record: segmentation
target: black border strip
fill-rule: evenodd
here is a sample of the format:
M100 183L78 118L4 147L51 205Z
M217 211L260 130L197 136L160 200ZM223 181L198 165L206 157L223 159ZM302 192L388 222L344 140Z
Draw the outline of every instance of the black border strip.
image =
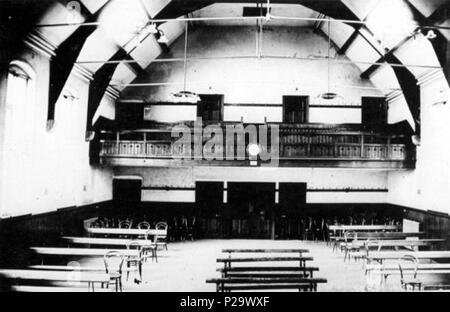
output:
M223 105L226 107L255 107L259 108L270 107L276 107L283 108L283 104L273 104L269 103L265 104L249 103L224 103ZM361 105L348 105L316 104L311 104L307 106L310 108L338 108L357 109L361 109ZM172 102L158 102L154 103L142 103L146 106L197 106L197 103Z
M194 191L197 189L194 187L153 187L149 186L151 187L143 187L140 189L145 190L155 190L172 191Z
M323 188L325 189L307 189L307 192L388 192L388 189L349 189L351 188L345 189L347 188L341 189L329 189ZM164 187L160 187L146 186L148 187L143 187L140 189L145 190L153 190L174 191L194 191L197 189L194 187L169 187L171 186ZM224 191L228 191L228 188L223 188Z

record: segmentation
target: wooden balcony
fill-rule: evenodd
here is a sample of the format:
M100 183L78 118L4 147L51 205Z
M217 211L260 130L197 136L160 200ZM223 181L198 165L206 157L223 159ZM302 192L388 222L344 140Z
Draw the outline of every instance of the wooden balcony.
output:
M397 134L387 134L350 130L345 128L284 125L280 123L278 146L268 146L267 151L272 152L278 149L278 157L259 162L259 166L302 167L332 167L355 168L404 169L414 167L414 148L408 145L405 136ZM250 166L250 159L245 146L237 144L230 146L225 144L216 151L224 155L223 160L207 160L200 154L194 155L194 144L175 144L175 139L171 137L171 127L152 129L114 132L103 132L100 141L100 158L102 164L118 166ZM230 159L224 156L230 147L237 151L240 147L245 153L245 157L240 159ZM270 134L267 139L270 143Z

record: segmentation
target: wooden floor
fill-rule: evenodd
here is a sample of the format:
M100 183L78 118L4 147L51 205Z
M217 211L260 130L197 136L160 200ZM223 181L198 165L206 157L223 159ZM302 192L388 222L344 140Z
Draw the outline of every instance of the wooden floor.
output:
M318 285L318 291L346 292L355 291L399 291L399 277L391 277L386 289L380 289L372 283L368 285L364 272L362 262L343 262L343 253L334 253L331 247L322 242L301 241L293 240L286 241L258 240L235 240L205 240L170 243L168 252L162 249L159 253L159 262L154 264L150 261L144 264L143 272L144 282L138 285L133 282L134 276L130 276L130 280L124 283L124 291L133 291L137 292L170 291L178 292L215 291L215 285L204 283L207 278L219 277L219 273L215 270L221 265L215 262L218 257L224 256L220 251L225 248L305 248L310 250L308 255L313 257L314 261L307 263L312 266L317 266L321 269L315 273L315 277L327 278L328 283ZM83 263L98 266L102 265L102 259L85 259Z

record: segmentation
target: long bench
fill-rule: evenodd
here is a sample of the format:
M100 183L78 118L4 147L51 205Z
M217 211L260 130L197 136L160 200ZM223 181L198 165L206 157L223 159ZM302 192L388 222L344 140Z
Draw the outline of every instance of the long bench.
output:
M300 257L302 257L303 253L307 253L310 251L307 249L223 249L222 251L223 253L227 253L231 256L232 253L294 253L299 254Z
M311 261L314 259L311 257L248 257L244 258L221 258L217 259L217 263L218 262L224 263L224 267L227 268L227 267L231 267L231 263L235 263L256 262L299 262L299 266L301 267L305 267L306 265L306 261Z
M109 275L105 273L89 272L77 272L59 271L37 270L24 270L6 269L4 270L0 270L0 273L13 281L13 284L19 284L30 280L44 282L74 282L87 283L88 290L95 291L94 283L108 283L110 279Z
M296 289L306 291L317 291L317 283L326 283L327 279L320 278L286 277L271 277L269 278L219 278L206 280L207 283L216 283L216 292L225 292L247 290L278 289Z
M280 267L272 266L263 266L259 267L253 266L242 266L238 267L228 267L216 269L222 273L222 277L285 277L286 275L290 275L306 277L313 277L313 271L319 271L319 267L307 267L285 266Z
M317 283L325 283L325 279L313 277L313 272L320 270L316 267L306 267L306 261L312 261L313 257L306 257L302 254L310 251L306 249L292 248L290 249L223 249L222 253L228 253L228 258L220 258L216 261L224 264L223 268L217 270L222 273L222 277L217 279L208 279L206 283L216 283L216 291L227 292L237 290L260 290L265 289L269 290L280 289L296 289L306 291L317 291ZM231 258L232 254L264 254L264 256L257 257L253 255L250 257L243 257ZM252 263L252 265L242 266L231 266L238 263ZM270 266L262 266L257 264L267 262L274 263ZM283 264L288 262L296 262L300 265L293 265L287 266ZM297 256L281 256L278 254L294 254ZM267 254L272 254L272 256L267 256Z

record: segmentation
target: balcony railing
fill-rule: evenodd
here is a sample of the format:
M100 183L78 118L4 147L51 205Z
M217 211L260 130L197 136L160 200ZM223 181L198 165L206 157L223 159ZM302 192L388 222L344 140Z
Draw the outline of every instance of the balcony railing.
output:
M278 146L268 148L268 153L274 148L278 148L278 158L279 162L288 161L349 161L368 162L372 161L385 162L396 162L401 164L393 167L410 167L413 159L413 150L406 142L406 138L401 135L386 134L358 131L351 131L339 129L315 129L288 127L280 125ZM189 144L175 144L175 139L170 136L170 129L153 129L149 130L125 131L114 133L103 133L100 143L100 156L104 159L112 158L175 159L194 159L194 140ZM245 152L245 160L249 159L246 149L242 144L237 143L232 147L224 144L223 149L219 146L216 152L223 153L225 157L228 148L232 148L236 151L242 148ZM196 160L203 159L197 155ZM270 134L267 139L270 143Z

